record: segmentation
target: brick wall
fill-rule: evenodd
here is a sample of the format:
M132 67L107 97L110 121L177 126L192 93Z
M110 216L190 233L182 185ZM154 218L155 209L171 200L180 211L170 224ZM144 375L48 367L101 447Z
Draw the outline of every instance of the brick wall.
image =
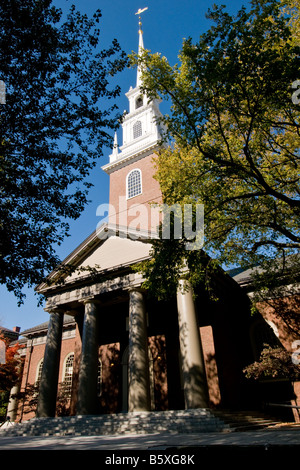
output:
M155 155L151 154L137 161L117 170L110 175L110 203L114 208L116 215L116 225L129 226L133 228L148 230L151 229L151 215L149 202L157 203L161 202L161 193L159 183L153 177L155 170L153 162ZM142 178L142 194L126 200L126 178L129 172L135 169L141 170ZM153 229L157 225L156 220L152 221ZM110 223L115 222L110 217ZM120 202L120 195L122 199Z

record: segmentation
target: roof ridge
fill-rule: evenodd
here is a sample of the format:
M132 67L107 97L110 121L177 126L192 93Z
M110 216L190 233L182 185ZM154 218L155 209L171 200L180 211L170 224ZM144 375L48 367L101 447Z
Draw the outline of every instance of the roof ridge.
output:
M37 331L44 329L48 329L49 320L47 321L42 323L27 329L21 332L21 335L27 334L32 332ZM75 320L73 316L66 314L64 314L63 324L70 323L74 321L75 323Z

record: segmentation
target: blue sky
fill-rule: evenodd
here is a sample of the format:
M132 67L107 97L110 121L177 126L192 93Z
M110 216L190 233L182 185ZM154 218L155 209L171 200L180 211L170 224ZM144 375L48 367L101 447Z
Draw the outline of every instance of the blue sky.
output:
M248 1L234 0L213 1L209 0L89 0L53 0L54 5L66 12L73 3L82 12L91 15L98 8L102 13L102 19L100 24L101 34L100 49L108 46L113 38L117 38L122 48L128 53L138 50L138 18L135 14L139 8L149 7L142 15L144 38L144 47L154 52L158 52L167 57L171 64L175 63L184 38L192 37L194 41L210 27L211 23L205 18L205 14L214 3L218 5L225 4L229 13L236 13L243 5L248 6ZM63 259L95 230L96 226L100 219L95 215L98 205L108 202L109 182L108 176L101 170L101 166L107 163L110 149L105 149L104 156L100 158L89 179L94 185L88 197L91 201L79 219L70 223L70 235L56 252ZM15 326L21 326L21 331L48 320L49 315L41 307L37 307L37 298L34 294L34 289L24 289L27 296L22 306L18 308L17 301L13 295L7 292L5 287L0 286L1 303L0 308L0 325L11 329ZM135 86L136 74L135 70L126 70L119 75L119 83L122 89L122 93L117 103L121 111L128 109L128 102L125 94L131 85ZM120 146L122 143L122 136L120 131L118 137Z

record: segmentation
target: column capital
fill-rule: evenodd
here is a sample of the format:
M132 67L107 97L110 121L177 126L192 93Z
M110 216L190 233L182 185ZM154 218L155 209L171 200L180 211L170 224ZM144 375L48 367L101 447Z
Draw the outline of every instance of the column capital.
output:
M62 307L56 306L48 306L50 307L46 307L45 306L44 311L50 314L54 313L58 313L63 314L65 313L65 311Z
M135 286L130 286L123 289L124 290L128 291L129 292L138 292L143 293L143 294L147 292L147 289L143 288L140 284Z
M84 297L80 299L78 299L78 303L79 302L85 305L86 304L90 303L97 304L101 304L101 301L93 296L87 296L85 297Z
M191 292L193 293L193 289L190 280L187 278L189 277L181 276L178 281L177 292L177 294L185 294Z

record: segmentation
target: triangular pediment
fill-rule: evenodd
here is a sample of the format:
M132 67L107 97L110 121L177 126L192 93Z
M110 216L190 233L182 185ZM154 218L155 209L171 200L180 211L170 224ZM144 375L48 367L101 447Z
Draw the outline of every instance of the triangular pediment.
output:
M39 285L36 289L39 292L44 292L50 288L52 291L55 286L72 284L87 279L96 273L100 275L111 274L115 272L116 274L125 268L149 258L152 245L148 237L141 233L128 233L127 231L113 230L104 224L101 229L93 233L68 256L65 259L58 268L49 274L46 282Z

